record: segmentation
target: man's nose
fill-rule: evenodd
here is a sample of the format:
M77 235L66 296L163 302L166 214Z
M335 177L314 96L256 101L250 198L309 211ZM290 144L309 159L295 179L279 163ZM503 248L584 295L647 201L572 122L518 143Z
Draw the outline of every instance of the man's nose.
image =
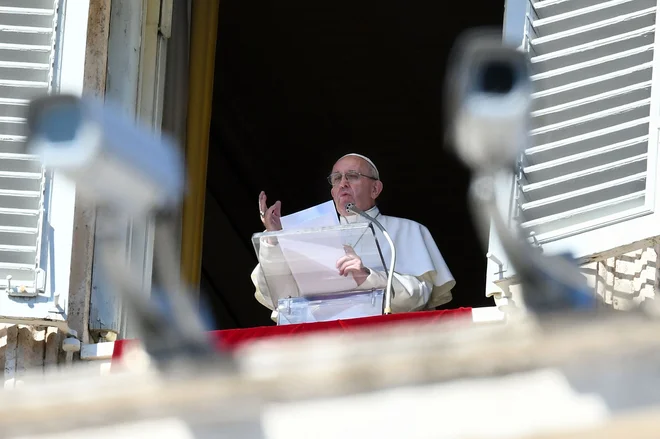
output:
M347 175L342 175L342 177L340 181L339 186L341 188L347 187L349 186L349 182L346 176Z

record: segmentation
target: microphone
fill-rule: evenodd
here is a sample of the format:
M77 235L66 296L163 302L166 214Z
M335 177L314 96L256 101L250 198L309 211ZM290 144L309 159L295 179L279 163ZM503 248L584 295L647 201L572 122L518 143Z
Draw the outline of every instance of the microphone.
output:
M382 224L375 218L360 209L353 203L347 203L344 209L348 212L352 212L365 218L378 227L386 238L390 246L391 250L390 269L385 268L387 275L386 293L385 295L383 309L383 314L391 314L391 302L393 295L392 288L393 276L396 260L396 251L394 243L391 237Z

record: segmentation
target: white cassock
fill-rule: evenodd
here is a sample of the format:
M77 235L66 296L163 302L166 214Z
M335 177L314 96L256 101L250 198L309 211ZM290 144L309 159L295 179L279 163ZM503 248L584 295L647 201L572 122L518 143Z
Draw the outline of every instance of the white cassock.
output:
M415 221L381 214L376 206L366 212L378 220L388 232L394 242L397 256L393 284L394 296L392 300L392 312L397 313L431 309L448 302L452 299L451 289L455 286L455 281L428 229ZM279 246L261 243L259 251L260 263L253 271L251 277L256 289L255 294L257 301L273 311L271 318L277 321L277 312L266 281L266 275L270 280L272 287L278 291L297 291L297 285L293 276L281 275L291 272ZM356 290L386 289L387 276L385 272L372 269L366 280ZM358 214L347 217L340 216L340 223L369 222ZM388 245L381 245L383 257L389 267L391 252ZM375 228L376 236L379 243L387 243L386 239L380 230ZM363 265L370 269L371 261L363 260ZM360 243L353 249L360 255ZM382 262L377 264L373 261L375 266L382 266Z

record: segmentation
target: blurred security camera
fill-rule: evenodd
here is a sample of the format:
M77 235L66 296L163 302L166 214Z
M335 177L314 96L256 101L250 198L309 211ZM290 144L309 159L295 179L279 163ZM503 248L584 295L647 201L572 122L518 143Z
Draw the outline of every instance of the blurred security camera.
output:
M48 169L60 172L75 183L77 191L97 204L112 207L129 214L143 214L152 210L172 208L181 201L184 191L184 163L177 146L166 137L139 125L120 110L107 103L68 95L52 95L35 99L30 104L28 114L27 152L41 157L43 165Z
M513 47L506 47L502 42L501 32L477 29L464 34L458 41L451 54L446 86L447 105L445 111L449 121L448 129L458 156L469 166L475 169L511 168L528 141L531 100L531 87L527 56Z

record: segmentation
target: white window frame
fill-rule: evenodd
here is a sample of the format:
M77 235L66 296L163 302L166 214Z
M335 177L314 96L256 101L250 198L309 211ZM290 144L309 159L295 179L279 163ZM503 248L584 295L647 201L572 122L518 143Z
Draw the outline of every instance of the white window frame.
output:
M82 96L83 91L89 6L90 0L60 0L59 6L61 16L60 21L61 27L58 31L59 49L56 55L56 61L53 79L53 93L67 93ZM70 290L70 275L71 269L76 189L75 184L58 172L52 172L52 191L49 205L46 210L48 221L53 230L54 238L54 248L53 261L49 261L47 266L55 269L46 271L47 289L53 284L55 289L54 293L66 298L67 303L61 304L67 311L66 319L68 322L68 298ZM54 276L53 283L49 280Z
M583 223L570 234L553 241L542 243L543 251L548 254L570 253L582 262L600 260L612 255L624 253L654 244L660 236L660 198L658 188L660 184L660 174L657 169L658 165L658 147L660 124L660 40L658 32L654 41L655 46L654 51L647 163L647 172L645 205L639 208L601 218L597 221ZM491 226L487 268L487 295L499 295L503 290L493 282L514 280L515 272L507 260L495 233ZM503 35L504 41L522 49L527 43L526 37L528 0L506 0ZM509 205L514 187L514 179L513 175L498 182L496 186L498 201L502 213L507 220L511 221L511 209ZM660 4L656 13L656 25L660 28Z
M167 43L171 9L171 0L113 0L112 19L110 25L110 32L107 87L105 96L143 124L152 127L156 133L161 130ZM104 242L95 242L94 261L92 272L92 294L90 300L90 332L102 338L131 338L137 335L137 329L129 309L125 308L121 298L110 286L104 278L103 268L98 259ZM124 219L126 233L122 238L125 242L127 264L138 273L143 295L151 295L155 218L146 218ZM118 221L99 209L97 213L97 230L109 221ZM165 25L165 35L161 28L161 24Z

